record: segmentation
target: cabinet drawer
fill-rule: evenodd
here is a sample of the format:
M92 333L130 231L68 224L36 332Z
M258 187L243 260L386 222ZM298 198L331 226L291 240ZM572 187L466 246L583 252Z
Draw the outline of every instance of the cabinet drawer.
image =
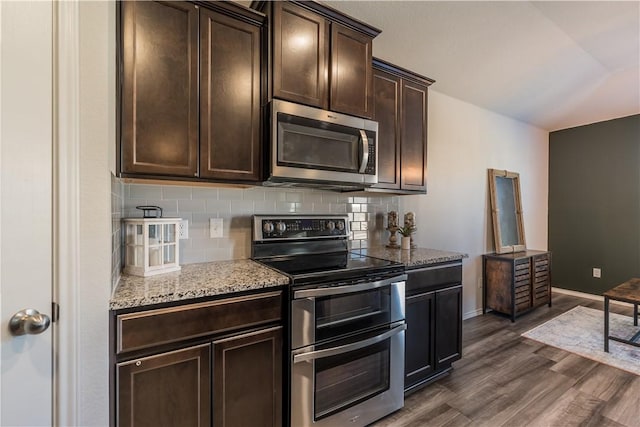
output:
M187 339L246 328L277 321L282 318L282 291L231 298L207 302L119 315L116 320L117 328L117 353L140 349L179 341Z
M453 284L461 283L462 279L462 262L447 264L431 267L422 268L408 271L408 278L406 282L406 296L412 295L426 291L438 289Z

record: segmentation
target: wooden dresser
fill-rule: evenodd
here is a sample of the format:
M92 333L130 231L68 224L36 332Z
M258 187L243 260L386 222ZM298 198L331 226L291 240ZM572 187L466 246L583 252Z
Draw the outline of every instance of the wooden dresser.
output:
M483 314L489 309L509 315L512 321L518 316L532 309L545 304L551 305L551 252L530 250L521 252L505 254L483 254Z

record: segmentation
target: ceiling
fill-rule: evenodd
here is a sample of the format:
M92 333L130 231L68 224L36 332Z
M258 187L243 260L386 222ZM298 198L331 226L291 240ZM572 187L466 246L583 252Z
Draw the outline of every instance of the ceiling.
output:
M342 1L322 1L328 5L380 29L382 33L374 40L373 55L436 80L431 89L450 96L536 126L551 131L640 113L640 1Z

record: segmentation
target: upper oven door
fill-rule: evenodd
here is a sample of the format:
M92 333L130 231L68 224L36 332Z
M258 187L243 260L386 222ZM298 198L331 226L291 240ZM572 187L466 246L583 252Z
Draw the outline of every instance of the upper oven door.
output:
M382 326L405 319L405 304L404 295L406 274L392 278L378 281L310 289L295 290L291 307L292 329L291 327L292 348L294 349L337 338L358 332Z
M272 141L276 143L272 148L272 163L271 171L272 177L341 183L351 183L367 185L377 183L377 123L368 120L291 103L279 100L272 100Z

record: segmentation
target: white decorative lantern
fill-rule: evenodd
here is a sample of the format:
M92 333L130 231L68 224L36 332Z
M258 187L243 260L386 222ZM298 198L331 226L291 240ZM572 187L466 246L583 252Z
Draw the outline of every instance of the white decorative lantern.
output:
M124 273L139 276L150 276L180 270L179 257L178 229L181 218L157 218L127 218L123 220L125 224L125 239L126 251Z

